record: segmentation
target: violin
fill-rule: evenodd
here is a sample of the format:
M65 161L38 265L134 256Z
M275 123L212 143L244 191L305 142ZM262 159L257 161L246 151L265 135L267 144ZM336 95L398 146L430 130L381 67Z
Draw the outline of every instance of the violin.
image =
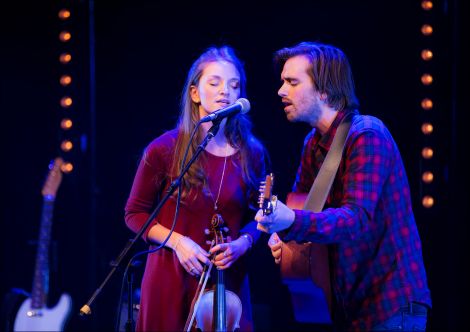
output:
M214 331L218 332L235 331L240 328L239 324L242 312L242 306L240 298L233 292L225 288L225 275L224 270L216 270L215 285L214 289L204 291L213 264L212 262L207 266L205 266L198 285L188 318L185 325L184 331L190 331L191 327L195 327L199 331ZM219 214L215 214L211 221L211 228L210 232L213 236L212 246L226 242L223 234L227 229L222 218ZM215 257L219 252L214 254Z

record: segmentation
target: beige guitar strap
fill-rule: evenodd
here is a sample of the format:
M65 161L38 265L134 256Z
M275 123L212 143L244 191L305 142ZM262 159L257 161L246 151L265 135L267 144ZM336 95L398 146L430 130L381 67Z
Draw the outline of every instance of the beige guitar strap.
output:
M305 202L303 210L318 212L322 211L340 163L346 139L348 135L352 119L351 113L343 119L338 128L334 137L330 148L310 190Z

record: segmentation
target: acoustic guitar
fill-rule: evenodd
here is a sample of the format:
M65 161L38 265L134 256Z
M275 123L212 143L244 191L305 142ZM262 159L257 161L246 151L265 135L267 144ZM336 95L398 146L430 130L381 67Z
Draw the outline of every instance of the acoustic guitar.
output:
M67 293L62 294L58 302L54 308L46 308L49 284L49 248L51 237L52 216L56 194L62 179L61 167L64 161L60 158L56 158L50 168L45 184L42 189L43 202L42 213L38 246L32 290L31 296L26 299L21 305L16 315L14 325L14 331L63 331L72 308L72 303L71 298Z
M294 241L283 243L282 248L280 264L280 270L282 281L288 288L291 298L295 319L299 322L303 323L326 324L331 324L331 312L332 298L330 278L328 258L328 248L324 245L310 242L306 243L298 243ZM266 181L262 182L260 189L259 206L265 215L272 213L276 207L277 197L271 194L274 182L274 176L271 174L266 176ZM308 194L290 193L287 196L286 204L289 208L302 210Z

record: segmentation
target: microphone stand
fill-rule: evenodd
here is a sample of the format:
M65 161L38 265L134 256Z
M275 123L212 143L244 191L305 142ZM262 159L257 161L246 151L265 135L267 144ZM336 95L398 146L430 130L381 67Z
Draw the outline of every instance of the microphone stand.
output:
M91 306L104 287L121 264L121 263L138 239L140 239L145 231L158 214L163 206L166 202L180 185L182 179L191 166L205 148L209 142L217 133L220 127L221 118L220 120L214 121L212 127L209 129L207 134L203 141L198 147L195 153L190 160L185 166L178 177L170 185L165 196L160 201L151 214L145 223L133 239L129 240L127 244L123 249L116 260L112 262L112 268L100 286L95 291L86 304L81 307L80 312L80 316L91 315Z
M125 327L125 332L130 332L134 331L135 325L134 327L133 312L133 267L131 267L130 272L127 277L128 287L128 309L127 319Z
M133 332L135 328L134 313L134 290L133 286L135 269L141 265L141 261L135 261L130 264L127 276L128 291L127 298L128 296L127 311L127 320L125 324L125 332Z

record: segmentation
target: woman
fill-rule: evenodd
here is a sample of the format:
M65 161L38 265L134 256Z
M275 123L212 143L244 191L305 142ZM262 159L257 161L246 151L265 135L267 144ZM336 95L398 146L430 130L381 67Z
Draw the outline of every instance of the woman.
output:
M259 233L253 220L259 184L265 173L266 154L263 145L251 134L251 123L245 114L237 114L222 120L219 130L182 180L182 197L175 229L162 249L148 255L146 267L142 282L141 303L136 330L149 331L181 331L184 327L203 267L212 260L217 268L225 270L226 288L236 293L242 301L242 316L239 327L244 331L253 329L252 323L245 255L259 237ZM177 127L152 141L146 148L138 168L125 210L125 219L129 228L137 233L149 216L156 201L179 174L190 137L199 120L210 113L234 103L238 98L246 96L246 79L243 66L231 47L225 46L220 48L210 47L194 62L188 74L182 96L181 113ZM163 242L169 234L175 212L176 192L166 203L142 237L153 247ZM220 214L228 228L231 242L210 247L206 242L212 240L205 233L214 214ZM200 125L187 154L186 163L191 158L211 127L211 121Z

